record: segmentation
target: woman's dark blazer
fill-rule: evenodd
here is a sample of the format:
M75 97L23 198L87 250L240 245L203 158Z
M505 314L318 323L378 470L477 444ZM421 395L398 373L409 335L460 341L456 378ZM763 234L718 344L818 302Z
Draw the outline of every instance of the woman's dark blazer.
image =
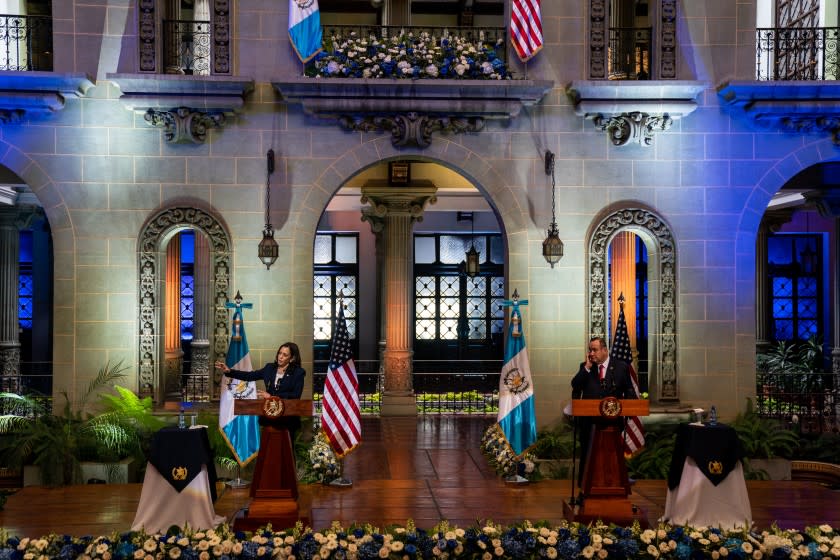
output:
M277 372L277 366L273 363L267 363L263 368L249 372L231 369L226 375L235 379L247 381L257 381L262 380L265 384L266 390L270 395L286 399L299 399L302 395L304 384L304 380L306 373L304 369L299 366L289 367L286 373L279 383L275 385L275 380Z

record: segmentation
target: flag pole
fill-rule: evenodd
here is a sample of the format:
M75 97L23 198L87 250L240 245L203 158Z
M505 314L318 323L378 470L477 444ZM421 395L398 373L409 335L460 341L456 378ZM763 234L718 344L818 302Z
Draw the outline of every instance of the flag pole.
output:
M344 457L338 458L337 456L338 472L338 477L329 482L329 486L345 487L349 487L353 485L353 482L343 476L344 472Z

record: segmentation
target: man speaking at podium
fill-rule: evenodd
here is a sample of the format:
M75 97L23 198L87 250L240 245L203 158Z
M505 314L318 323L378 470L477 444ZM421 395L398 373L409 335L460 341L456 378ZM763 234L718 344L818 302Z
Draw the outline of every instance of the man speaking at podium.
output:
M621 360L611 360L605 337L594 337L590 339L585 362L581 363L579 370L572 380L572 399L601 399L611 396L620 399L633 399L637 398L630 375L627 364ZM585 469L585 463L588 450L593 421L592 417L581 417L575 419L580 433L581 451L580 464L578 476L578 487L582 486Z

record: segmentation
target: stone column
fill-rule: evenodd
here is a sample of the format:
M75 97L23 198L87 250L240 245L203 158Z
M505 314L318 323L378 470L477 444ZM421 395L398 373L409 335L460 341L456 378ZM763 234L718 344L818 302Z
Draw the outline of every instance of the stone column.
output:
M18 392L20 388L20 350L18 317L19 252L20 246L19 233L17 225L17 209L13 206L0 207L0 391Z
M383 17L383 21L384 25L396 26L401 25L406 26L411 25L411 4L410 0L384 0Z
M210 307L212 303L210 277L210 256L208 239L200 232L195 230L194 259L194 306L193 339L190 344L192 353L189 391L191 400L202 402L209 402L210 398L209 390L210 362L209 320L210 312Z
M381 181L370 181L362 187L362 203L369 203L373 206L365 212L384 220L386 306L385 349L383 353L385 384L381 405L381 416L416 415L416 405L412 382L413 332L413 250L412 229L414 220L421 220L426 204L436 202L435 195L437 188L429 182L416 182L404 187L393 187Z
M386 329L386 315L385 311L386 291L384 268L385 264L385 240L383 234L384 220L370 213L371 208L365 208L362 212L362 221L368 222L375 237L375 251L377 296L376 300L377 312L379 316L378 343L377 357L379 362L379 378L377 384L377 391L382 392L385 386L384 352L386 347L385 335Z
M168 242L166 250L166 271L164 321L165 367L164 365L163 393L164 401L180 401L182 396L181 389L181 377L183 369L183 351L181 347L180 324L180 235L176 235Z

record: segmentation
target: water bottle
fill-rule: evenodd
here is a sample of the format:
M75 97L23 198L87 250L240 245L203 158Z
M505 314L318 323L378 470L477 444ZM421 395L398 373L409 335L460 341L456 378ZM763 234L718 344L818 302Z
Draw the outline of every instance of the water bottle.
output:
M716 407L712 406L710 410L709 419L709 425L712 426L716 426L717 424L717 418Z
M186 426L185 422L184 409L182 406L179 413L179 417L178 426L179 428L184 429Z

